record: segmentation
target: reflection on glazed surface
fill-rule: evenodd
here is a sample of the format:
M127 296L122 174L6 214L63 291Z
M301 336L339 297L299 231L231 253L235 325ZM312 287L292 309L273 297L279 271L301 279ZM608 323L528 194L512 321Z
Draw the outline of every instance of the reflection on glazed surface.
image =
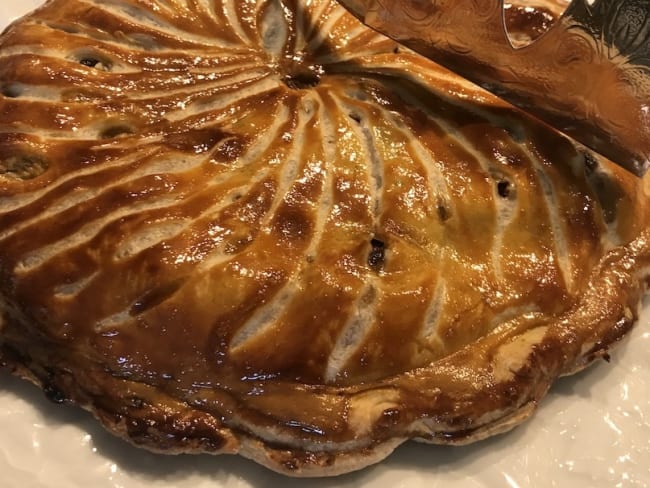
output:
M650 5L647 0L628 0L621 2L574 0L567 8L565 0L540 2L531 1L507 3L506 16L513 5L539 5L555 17L566 9L563 16L531 35L519 35L514 24L507 21L511 38L525 44L532 39L536 41L518 49L513 49L503 18L503 0L351 1L342 2L367 24L520 106L637 174L645 173L650 164L650 33L647 27Z

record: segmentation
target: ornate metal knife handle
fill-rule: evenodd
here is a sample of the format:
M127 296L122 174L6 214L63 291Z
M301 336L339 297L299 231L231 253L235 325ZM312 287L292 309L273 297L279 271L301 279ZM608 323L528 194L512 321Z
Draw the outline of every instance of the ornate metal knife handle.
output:
M504 0L341 0L343 4L366 24L504 98L638 175L643 175L650 167L650 0L573 0L564 13L541 37L524 47L516 48L511 44L504 21Z

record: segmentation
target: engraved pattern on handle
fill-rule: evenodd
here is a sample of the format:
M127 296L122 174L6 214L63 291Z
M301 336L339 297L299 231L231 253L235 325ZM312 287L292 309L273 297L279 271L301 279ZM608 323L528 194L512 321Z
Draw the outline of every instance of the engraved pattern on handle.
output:
M550 124L638 175L644 175L650 166L650 0L573 0L564 13L544 35L525 47L514 48L506 31L503 14L504 0L343 0L343 4L368 25L471 80Z

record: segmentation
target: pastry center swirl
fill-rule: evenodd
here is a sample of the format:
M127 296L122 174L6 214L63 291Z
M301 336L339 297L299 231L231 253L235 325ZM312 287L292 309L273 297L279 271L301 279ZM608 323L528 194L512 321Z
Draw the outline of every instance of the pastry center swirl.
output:
M558 315L574 304L590 265L602 253L598 236L607 229L597 191L604 177L570 143L460 79L363 26L333 1L217 2L224 15L198 5L173 17L141 7L123 11L116 2L93 3L86 25L64 27L80 0L44 11L44 18L27 28L48 32L69 47L63 54L54 47L20 58L8 54L3 62L4 123L26 130L14 137L0 136L0 192L0 252L17 300L38 313L33 319L57 338L92 343L110 371L136 380L174 371L190 385L204 378L277 378L305 383L349 384L389 377L437 361L488 335L506 322L531 320L540 312Z

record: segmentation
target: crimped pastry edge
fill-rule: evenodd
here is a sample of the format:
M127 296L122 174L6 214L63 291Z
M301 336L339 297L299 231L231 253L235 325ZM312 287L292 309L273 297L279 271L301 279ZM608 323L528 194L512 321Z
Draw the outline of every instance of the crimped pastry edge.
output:
M647 248L647 239L643 236L627 246L611 251L609 256L616 255L617 266L611 266L605 270L605 275L620 274L621 269L627 269L630 280L627 289L606 290L605 295L627 295L628 301L638 304L632 309L622 304L617 314L609 314L611 327L602 327L593 343L570 361L565 362L554 374L545 370L530 387L525 398L520 398L517 404L496 412L490 412L474 428L462 430L446 430L437 422L415 422L405 428L400 435L371 441L360 439L357 448L342 450L318 450L270 442L241 429L231 428L217 422L216 440L198 441L180 430L173 435L180 439L184 442L161 445L160 439L169 438L169 429L159 429L155 422L146 427L145 435L134 436L126 425L135 418L106 411L92 402L84 390L61 391L66 400L55 399L59 403L75 404L91 412L108 431L136 446L164 454L208 453L213 454L239 454L281 474L294 477L323 477L340 475L365 468L386 458L400 445L408 440L441 445L466 445L511 430L532 415L555 380L581 371L601 358L608 359L609 353L631 330L636 320L647 278L643 267L635 273L628 260L634 249ZM64 382L59 381L59 377L72 374L68 372L55 373L47 380L37 371L48 365L27 364L16 358L4 344L0 351L1 363L15 375L30 381L47 392L51 385L56 384L54 391L58 392L62 384L75 385L69 378ZM526 369L539 362L534 349L527 357L521 369ZM190 417L199 412L171 397L164 399L181 406ZM599 305L603 298L600 292L591 297ZM141 418L146 418L149 412L142 412ZM515 375L528 373L517 371Z

